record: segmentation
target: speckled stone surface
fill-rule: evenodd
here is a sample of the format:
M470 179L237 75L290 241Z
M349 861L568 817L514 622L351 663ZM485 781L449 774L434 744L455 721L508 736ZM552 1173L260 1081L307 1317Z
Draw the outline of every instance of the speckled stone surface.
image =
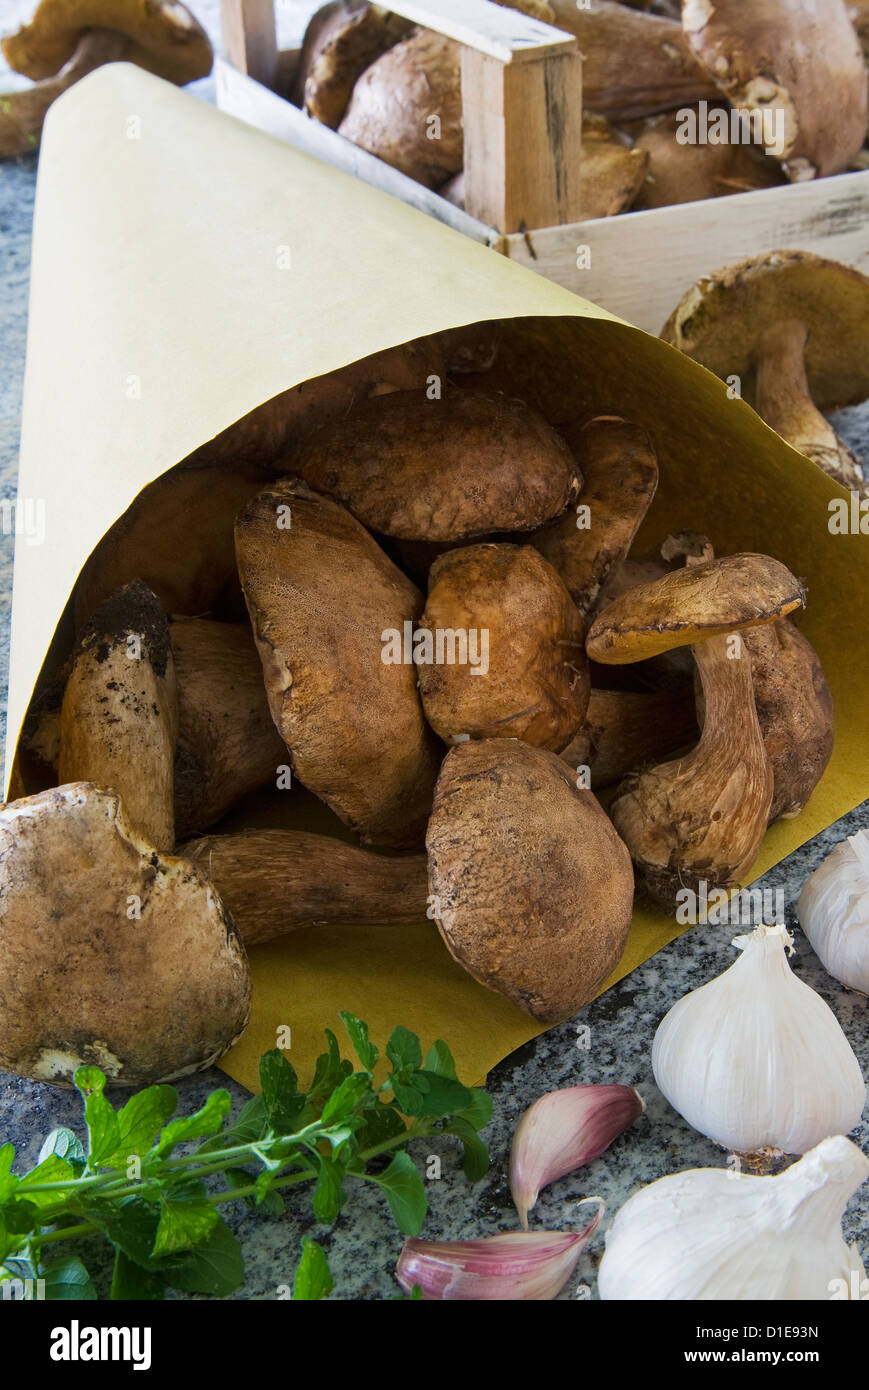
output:
M678 998L722 972L735 958L729 927L696 926L572 1020L520 1049L491 1072L488 1086L495 1100L495 1116L486 1133L494 1161L486 1180L473 1186L462 1176L457 1149L448 1141L418 1143L412 1151L422 1170L430 1153L442 1157L442 1177L428 1181L430 1209L424 1235L450 1239L488 1234L517 1227L506 1175L511 1135L522 1110L544 1091L580 1083L620 1081L636 1085L646 1102L647 1112L601 1159L543 1192L532 1220L541 1227L565 1228L583 1221L578 1199L597 1194L607 1201L608 1215L561 1298L593 1297L606 1222L633 1191L669 1172L724 1163L723 1151L691 1130L662 1098L653 1081L650 1063L652 1037L661 1018ZM234 1298L262 1300L278 1298L280 1286L291 1284L303 1234L315 1235L327 1248L339 1299L393 1298L398 1292L392 1273L401 1242L377 1191L359 1182L333 1230L317 1229L304 1198L294 1193L281 1220L224 1208L244 1245L248 1278ZM25 347L29 258L36 159L0 164L0 497L14 497ZM0 1141L12 1140L22 1163L34 1162L43 1136L57 1124L79 1125L79 1099L66 1091L5 1076L0 1081ZM841 987L825 973L798 928L792 968L830 1004L869 1076L869 1002ZM771 871L757 886L784 890L790 928L795 928L794 903L805 878L840 839L869 823L869 805L864 805ZM244 1089L215 1070L179 1083L182 1110L194 1109L214 1086L226 1085L238 1108L247 1096ZM0 564L0 682L6 686L12 540L3 536ZM869 408L844 411L835 422L852 447L869 461ZM847 1208L846 1233L869 1259L869 1186ZM279 2L282 35L292 31L306 5ZM4 0L4 28L31 9L30 1ZM214 0L195 7L216 39L218 5ZM853 1137L869 1153L869 1116ZM208 82L196 85L207 99ZM98 1256L88 1262L98 1272Z

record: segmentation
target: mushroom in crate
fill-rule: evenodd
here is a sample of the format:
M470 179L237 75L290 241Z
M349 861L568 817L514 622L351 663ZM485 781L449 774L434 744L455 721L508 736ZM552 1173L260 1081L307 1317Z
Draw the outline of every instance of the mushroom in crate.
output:
M859 462L822 413L864 401L869 395L869 279L856 269L803 252L781 250L727 267L703 278L686 293L663 328L661 337L724 379L737 378L743 395L772 428L848 489L867 490Z

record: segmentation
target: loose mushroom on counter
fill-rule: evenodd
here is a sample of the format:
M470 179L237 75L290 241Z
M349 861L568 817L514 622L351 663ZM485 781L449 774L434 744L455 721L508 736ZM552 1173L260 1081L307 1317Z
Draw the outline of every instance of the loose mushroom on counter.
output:
M853 268L800 251L776 251L723 269L698 281L684 296L662 330L661 337L722 378L738 377L743 395L772 428L845 487L861 491L866 487L858 460L821 413L858 403L869 397L869 278Z
M69 1085L77 1066L98 1065L114 1085L140 1086L171 1080L212 1065L242 1035L250 1010L250 983L245 952L232 923L209 880L189 860L161 855L131 828L118 796L85 783L72 783L0 807L0 1067L34 1080Z

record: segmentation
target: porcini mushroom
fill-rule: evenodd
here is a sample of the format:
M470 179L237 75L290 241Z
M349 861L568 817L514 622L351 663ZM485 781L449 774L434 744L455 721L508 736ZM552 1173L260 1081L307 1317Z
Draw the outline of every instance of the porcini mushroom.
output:
M120 61L126 57L129 41L121 34L102 30L93 30L84 34L71 57L55 75L24 88L0 93L0 159L31 153L38 146L45 117L50 106L59 95L88 73L108 62Z
M786 181L779 164L755 145L727 140L721 143L681 141L678 136L683 126L684 112L663 114L649 120L644 130L636 136L633 149L647 156L647 172L633 204L635 210L667 206L781 185ZM719 109L711 109L708 114L711 121L719 114ZM732 111L720 112L729 118Z
M555 26L577 36L583 56L583 100L586 107L614 119L641 117L684 106L716 95L716 87L693 57L680 24L666 18L635 11L613 0L585 0L581 7L573 0L551 0Z
M60 725L59 778L62 783L89 782L120 794L130 827L162 853L174 848L173 767L178 729L176 677L165 613L152 591L139 580L114 593L99 606L81 636L64 693Z
M499 739L461 742L448 753L440 773L427 838L431 902L439 930L451 954L478 982L503 995L535 1019L550 1023L569 1017L593 997L620 960L631 922L634 885L629 853L591 792L578 789L565 764L556 755L518 740Z
M83 35L89 30L107 30L122 34L128 41L125 59L179 85L204 77L211 71L213 52L208 36L188 8L178 0L41 0L30 22L0 42L5 57L11 68L35 80L45 79L57 74L72 57Z
M427 919L427 860L424 854L387 855L367 851L327 836L282 829L255 829L198 839L183 847L183 852L213 882L247 948L296 931L320 925L403 925Z
M575 508L534 534L532 542L559 573L583 616L589 613L607 576L626 556L655 494L658 480L657 458L648 435L639 427L615 416L599 416L583 424L564 427L561 432L574 456L584 483Z
M700 281L686 293L662 330L661 337L721 377L737 376L742 384L742 393L768 424L848 489L864 490L865 482L858 461L821 413L857 403L869 396L869 278L852 268L800 251L778 251L725 268Z
M222 623L196 618L177 618L170 623L169 633L178 685L178 739L174 775L176 837L182 838L211 826L241 797L275 777L277 769L286 762L286 748L273 723L263 683L261 664L248 623Z
M345 113L356 81L370 64L408 33L411 23L379 7L354 0L337 0L315 12L307 25L290 98L311 116L333 129L337 129Z
M805 604L805 588L780 561L762 554L746 553L686 566L651 582L629 588L599 612L588 633L586 648L588 656L599 663L616 665L641 661L679 647L782 618Z
M765 150L778 159L791 182L841 172L863 144L867 125L867 77L860 45L845 0L757 0L749 7L741 0L683 0L682 25L692 55L728 100L762 131Z
M425 186L435 188L463 168L463 143L460 45L443 35L422 27L392 46L366 68L356 82L338 133ZM550 23L554 13L546 0L495 0L509 8L514 8Z
M402 645L406 624L413 625L423 606L422 595L388 558L359 522L333 500L315 493L298 479L286 478L259 493L242 511L235 526L239 570L263 670L272 718L288 747L297 776L368 843L385 847L408 848L422 843L440 753L423 717L411 658L389 661L388 638Z
M347 108L338 128L341 135L427 187L435 188L463 167L463 147L460 58L458 45L447 37L427 29L419 29L387 50L361 74L354 87Z
M237 1040L246 1025L250 1004L250 984L244 948L214 888L198 868L185 859L162 856L130 827L117 794L75 782L0 807L0 1067L37 1081L69 1085L77 1066L97 1065L114 1085L141 1086L171 1080L211 1065Z
M515 738L558 751L575 733L586 711L589 687L584 645L585 626L565 586L552 566L532 547L507 544L480 544L445 552L431 567L426 605L418 631L428 637L432 660L419 662L419 688L427 721L447 744L471 738Z
M367 527L382 534L403 539L451 541L498 531L532 531L564 510L577 484L577 467L562 437L523 402L500 395L448 389L441 399L429 399L425 391L395 392L364 403L321 428L295 455L292 466L313 488L337 498Z
M750 659L741 629L771 623L804 604L804 589L783 565L767 556L740 555L709 561L687 559L686 567L650 584L630 589L600 614L589 635L601 660L619 663L690 642L702 690L703 715L699 743L686 755L627 776L610 807L613 822L629 849L636 868L651 898L672 911L680 887L697 891L700 881L725 889L739 882L754 862L767 826L773 797L773 773L758 720Z
M833 699L818 656L808 639L787 619L767 626L748 630L742 635L750 656L756 708L761 731L773 771L774 793L769 816L770 824L781 818L793 818L801 812L825 770L833 751L834 735Z
M614 216L633 206L644 185L649 166L649 154L618 132L601 113L585 112L583 116L581 152L579 173L580 203L583 219L590 219Z

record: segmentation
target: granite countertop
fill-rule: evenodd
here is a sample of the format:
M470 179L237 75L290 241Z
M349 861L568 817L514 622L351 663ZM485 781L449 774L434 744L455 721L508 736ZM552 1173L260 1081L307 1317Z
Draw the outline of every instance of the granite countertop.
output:
M678 998L722 972L735 958L728 927L697 925L572 1019L521 1048L489 1073L496 1114L485 1135L494 1160L488 1178L473 1186L462 1176L458 1150L448 1141L420 1141L412 1152L421 1165L430 1152L442 1155L442 1179L427 1182L430 1207L424 1235L439 1238L478 1236L517 1228L506 1174L511 1135L522 1111L541 1093L566 1085L615 1081L636 1084L646 1103L647 1113L596 1162L544 1190L535 1213L538 1226L552 1229L576 1225L578 1199L595 1194L606 1199L609 1218L637 1188L665 1174L698 1166L722 1166L723 1151L691 1130L662 1098L653 1081L650 1060L653 1035L661 1018ZM401 1241L376 1190L360 1183L333 1229L317 1229L306 1199L291 1194L282 1220L225 1207L227 1218L244 1244L247 1280L234 1299L275 1299L279 1286L291 1283L303 1234L314 1235L326 1247L335 1280L335 1298L386 1299L399 1293L392 1272ZM14 497L25 350L30 241L37 159L0 163L0 498ZM866 999L839 986L823 969L796 924L793 904L805 879L839 840L869 823L869 802L859 808L770 871L756 886L785 891L788 923L795 936L794 970L830 1004L869 1077L869 1035ZM56 1125L79 1126L80 1106L75 1094L4 1075L0 1081L0 1141L12 1140L22 1161L34 1162L44 1135ZM179 1083L182 1111L194 1110L214 1086L227 1086L237 1109L247 1097L245 1089L215 1069ZM0 539L0 681L6 686L13 538ZM591 1243L562 1299L593 1296L607 1218ZM846 1236L869 1258L869 1185L850 1202L845 1221ZM869 462L869 407L842 412L835 424L855 450ZM218 0L194 1L194 8L218 41ZM310 5L278 4L282 25L295 24ZM866 1111L855 1140L869 1153L869 1115ZM14 0L7 8L29 14L31 0ZM207 80L195 87L208 100L212 88Z

